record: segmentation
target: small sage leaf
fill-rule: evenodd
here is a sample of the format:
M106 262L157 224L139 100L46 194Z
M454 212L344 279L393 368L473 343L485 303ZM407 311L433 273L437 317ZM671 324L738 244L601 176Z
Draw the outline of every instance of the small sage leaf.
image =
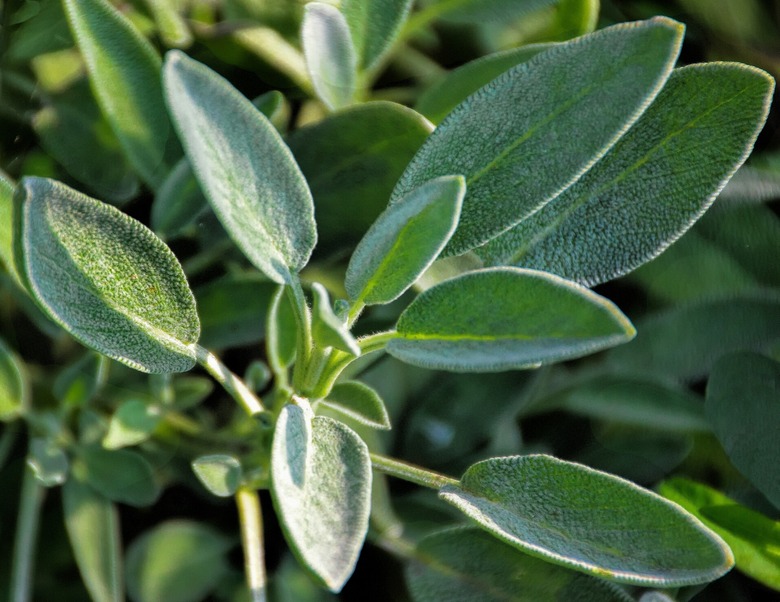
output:
M29 396L28 386L21 362L3 340L0 338L0 421L7 422L13 421L25 412Z
M128 450L108 450L96 445L90 445L80 448L77 460L74 460L74 474L110 500L138 507L149 506L156 501L160 493L160 487L155 480L152 467L142 455Z
M405 171L392 194L390 203L398 202L417 186L435 177L450 174L464 174L467 187L460 223L444 253L456 255L481 245L536 211L571 185L620 138L660 90L670 73L682 40L682 25L663 17L642 22L617 25L567 43L560 44L507 71L459 105L425 142Z
M371 467L367 448L360 438L342 423L323 417L312 417L310 408L289 404L283 408L276 425L271 456L272 498L288 543L299 560L330 590L338 592L352 573L367 532L370 507Z
M155 21L159 35L166 46L171 47L184 48L192 44L193 38L185 20L179 13L179 6L182 6L175 0L152 0L146 3L150 12Z
M38 481L46 487L51 487L63 484L68 477L69 467L68 457L61 449L48 439L37 437L30 440L29 453L27 459L27 463Z
M421 293L402 314L397 325L397 337L388 342L387 351L402 361L428 368L458 371L497 371L520 368L582 356L630 340L635 332L627 318L609 301L584 288L549 274L513 268L495 268L475 271L446 281Z
M271 123L252 104L224 79L209 68L178 51L170 51L166 56L163 76L167 101L190 163L215 213L238 246L256 267L277 283L291 283L291 272L298 272L307 262L316 241L312 199L306 182L288 149Z
M391 47L409 13L413 0L343 0L340 7L348 24L359 63L363 70L369 70L380 64L382 60Z
M233 495L241 484L242 474L241 464L235 457L225 454L203 455L192 461L193 470L200 481L211 493L219 497L228 497Z
M55 379L52 388L52 392L59 402L67 407L81 407L92 399L104 383L107 375L106 365L108 360L100 354L88 351L80 358L62 370Z
M286 292L286 287L280 285L273 297L267 314L266 333L266 351L269 364L278 374L292 364L296 355L297 325L292 304Z
M370 427L386 430L391 428L388 414L384 402L374 389L358 381L346 381L334 385L325 400L318 402L323 406L327 407L338 414L342 414L360 423Z
M178 261L168 247L143 225L110 206L83 195L59 183L41 178L25 178L20 186L17 222L20 270L26 276L29 290L46 314L86 346L139 370L147 372L176 372L189 370L194 364L195 348L200 329L194 299Z
M111 417L108 431L101 444L107 449L117 449L138 444L148 439L163 417L160 408L155 405L150 405L140 400L128 400L120 405Z
M71 479L63 485L62 494L64 520L74 557L85 586L93 602L123 602L124 594L121 538L118 512L114 504L87 485L80 482L76 479Z
M314 296L312 315L312 334L315 342L320 348L333 347L356 356L360 356L360 349L356 341L347 328L342 320L337 317L331 306L327 290L319 283L313 283L312 289Z
M463 176L444 176L426 183L412 191L399 203L389 206L369 230L354 251L346 273L345 288L352 299L369 305L389 303L406 291L434 261L455 230L466 190Z
M458 508L495 536L520 550L548 561L614 581L639 585L669 587L709 582L723 575L733 566L734 560L727 545L691 515L657 495L620 478L579 465L542 455L491 458L473 465L464 474L459 485L446 485L440 489L440 497Z
M332 110L339 109L351 104L356 88L357 57L347 22L341 12L333 6L318 2L311 2L306 5L302 25L301 36L306 65L316 92L320 99Z

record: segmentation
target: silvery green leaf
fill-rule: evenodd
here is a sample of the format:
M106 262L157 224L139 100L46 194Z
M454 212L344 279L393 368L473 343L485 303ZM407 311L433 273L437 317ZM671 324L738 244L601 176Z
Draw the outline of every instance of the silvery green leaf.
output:
M444 176L430 181L413 190L401 202L389 206L379 217L363 238L353 253L346 273L345 287L350 297L355 301L369 305L390 303L405 292L433 262L444 247L455 230L466 190L463 176Z
M636 333L627 318L609 301L582 287L546 273L514 268L494 268L471 272L444 282L427 290L414 300L401 315L397 324L397 337L388 342L387 352L403 361L426 368L459 371L497 371L523 368L582 356L630 340Z
M62 485L68 477L69 467L68 457L63 450L47 438L37 437L31 439L27 463L32 470L37 480L46 487L51 487Z
M306 265L316 241L312 199L306 182L290 152L266 117L224 79L209 68L178 51L170 51L166 56L163 79L169 107L189 160L206 196L220 220L238 246L256 267L277 283L289 283L296 272Z
M196 457L192 462L192 468L201 483L213 494L220 497L233 496L241 483L242 475L242 468L240 463L235 457L225 454L213 454Z
M4 341L0 338L0 421L7 422L15 420L26 411L29 400L29 389L22 363Z
M408 15L412 4L412 0L343 0L340 7L348 25L360 67L364 70L369 70L380 64L386 53L390 50Z
M129 400L122 403L110 418L108 431L101 442L106 449L117 449L135 445L148 439L162 418L162 412L158 406L148 404L140 400Z
M440 175L464 174L468 192L465 198L459 226L444 253L456 255L483 244L535 212L574 183L608 151L645 110L667 80L680 47L683 29L679 23L659 17L647 21L617 25L554 47L509 70L460 104L424 143L396 185L390 203L395 203L420 184Z
M136 452L127 450L107 450L97 445L88 445L81 447L73 464L74 475L95 489L101 494L110 500L138 507L149 506L157 500L161 491L160 485L156 482L151 465L143 456Z
M314 299L312 311L312 335L315 343L322 348L333 347L356 356L360 356L360 349L356 341L345 325L344 321L337 317L332 308L327 290L319 283L313 283L312 288Z
M284 370L292 364L296 356L297 326L293 308L288 295L285 294L285 287L280 286L272 298L267 315L266 330L266 352L270 366L277 372Z
M328 408L337 414L341 414L369 427L387 430L391 428L388 414L384 403L377 391L362 382L354 381L340 382L333 386L326 398L318 403Z
M458 508L493 535L526 553L554 563L614 581L646 586L671 587L709 582L725 574L735 562L727 545L693 516L661 497L620 478L577 464L542 455L531 455L489 459L473 465L465 472L459 485L446 485L440 489L439 497Z
M25 178L20 185L17 221L17 262L26 279L29 291L47 315L86 346L144 372L173 372L189 370L194 364L195 347L199 334L199 324L193 297L179 263L168 247L143 225L110 206L81 194L59 183L41 178Z

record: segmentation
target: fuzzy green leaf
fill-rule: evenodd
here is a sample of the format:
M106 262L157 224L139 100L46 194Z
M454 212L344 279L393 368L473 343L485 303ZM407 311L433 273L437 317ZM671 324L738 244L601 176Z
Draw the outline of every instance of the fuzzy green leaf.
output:
M332 591L339 592L353 571L367 531L370 506L371 467L367 448L360 438L342 423L323 417L312 417L310 408L291 404L284 407L277 421L271 456L272 498L288 543L299 560L322 583Z
M402 313L397 325L397 336L388 343L387 352L406 362L428 368L458 371L497 371L520 368L578 357L630 340L635 332L627 318L609 301L584 288L545 273L513 268L496 268L471 272L444 282L424 292Z
M152 467L143 456L135 452L126 450L107 450L95 445L81 447L73 468L74 474L110 500L138 507L149 506L156 501L160 493L160 487L155 480Z
M271 301L267 315L266 330L266 352L270 366L277 372L282 371L293 363L296 355L297 325L292 305L289 297L285 292L285 287L279 286Z
M326 399L319 402L323 406L328 408L337 414L341 414L369 427L387 430L391 428L389 417L384 402L374 389L358 381L344 381L333 386Z
M383 212L358 245L353 254L346 273L345 287L351 299L368 305L389 303L403 294L433 262L444 247L457 226L463 199L466 192L463 176L444 176L426 183L415 189L399 203L390 206Z
M194 350L199 334L199 324L193 297L179 263L168 247L143 225L110 206L83 195L57 182L40 178L25 178L20 186L16 220L19 270L26 275L29 290L47 315L86 346L144 372L176 372L189 370L194 364Z
M709 582L721 576L733 566L733 557L724 542L692 516L657 495L620 478L580 465L541 455L489 459L473 465L464 473L459 486L447 485L440 489L440 497L458 508L495 536L520 550L548 561L614 581L639 585L669 587Z
M747 157L766 119L774 82L766 72L736 64L692 65L675 70L663 90L627 134L620 139L604 158L577 182L535 214L476 251L489 265L514 265L548 271L589 286L621 276L653 258L686 231L710 205L728 180Z
M140 400L128 400L120 405L111 417L108 431L102 441L102 445L107 449L117 449L138 444L148 439L161 420L162 414L158 406L148 404Z
M124 596L121 537L118 512L114 504L88 486L75 479L71 479L63 485L62 494L64 520L74 557L83 581L93 602L123 602Z
M706 414L715 434L732 462L776 507L780 508L780 473L777 462L780 457L780 440L777 436L777 428L780 423L780 363L752 352L722 356L714 366L707 386L706 405Z
M137 30L133 24L106 0L63 0L69 24L85 61L93 90L102 110L120 142L128 158L145 182L153 188L158 186L181 154L164 105L160 74L161 61L153 46Z
M167 101L190 163L215 213L238 246L256 267L277 283L291 283L292 275L306 265L316 241L312 199L306 182L291 154L268 119L223 78L207 67L178 51L170 51L166 56L163 76Z
M467 187L460 223L445 252L453 256L483 244L535 212L567 188L609 150L650 104L669 76L682 40L682 25L665 18L655 18L648 21L617 25L555 47L509 70L460 104L427 140L407 168L393 191L391 203L398 202L415 187L439 175L464 174Z
M427 536L417 545L414 558L407 566L406 574L413 599L417 602L471 602L477 600L481 602L569 602L573 600L580 602L631 602L633 598L615 586L583 574L571 571L522 553L478 529L469 527L446 530Z
M341 4L341 10L348 24L360 67L364 70L369 70L378 65L390 49L409 13L413 0L343 0Z
M1 338L0 340L0 421L9 422L14 420L24 413L28 404L29 391L22 365L14 353Z
M192 461L193 470L200 481L211 493L219 497L233 496L241 483L242 475L242 468L240 462L233 456L222 454L200 456Z
M360 349L356 341L343 322L334 312L326 288L319 283L313 283L312 288L314 299L312 313L312 333L314 341L321 348L333 347L356 356L360 356Z

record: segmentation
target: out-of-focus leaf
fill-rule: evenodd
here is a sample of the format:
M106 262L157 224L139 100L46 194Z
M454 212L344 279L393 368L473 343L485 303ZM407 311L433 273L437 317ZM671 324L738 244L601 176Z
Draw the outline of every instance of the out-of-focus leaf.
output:
M8 32L9 37L7 50L3 53L4 59L10 62L25 63L39 55L71 47L73 42L67 23L61 2L55 1L45 1L37 3L40 9L35 15L14 27L10 28ZM6 10L11 7L6 6Z
M118 449L138 444L148 439L161 420L162 416L160 408L156 406L147 404L140 400L130 400L121 404L114 413L111 418L108 431L103 440L103 446L107 449Z
M4 341L0 338L0 421L9 422L16 419L26 411L29 400L29 391L22 363Z
M241 484L242 474L241 464L235 457L224 454L211 454L197 457L192 463L193 470L200 481L211 493L219 497L228 497L233 495Z
M424 5L429 10L433 11L441 18L458 23L491 22L506 22L520 17L555 4L556 0L429 0Z
M138 507L148 506L156 501L160 493L160 487L155 480L152 467L142 455L128 450L108 450L96 445L89 445L81 448L73 465L73 470L75 475L110 500Z
M52 388L52 392L59 402L67 407L79 407L91 400L105 380L106 374L105 358L93 352L88 352L73 363L63 369L56 377Z
M54 487L62 484L68 479L69 465L68 458L61 448L48 439L41 437L31 438L27 463L38 481L46 487Z
M169 47L186 48L192 43L193 37L191 32L184 18L179 14L178 7L181 3L174 0L146 0L146 3L156 23L159 34L165 44Z

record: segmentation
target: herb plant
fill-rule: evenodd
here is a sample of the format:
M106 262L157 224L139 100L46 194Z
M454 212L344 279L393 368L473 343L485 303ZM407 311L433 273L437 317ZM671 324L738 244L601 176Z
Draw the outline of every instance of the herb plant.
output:
M142 7L100 0L14 4L14 31L2 51L7 117L26 125L35 144L24 164L9 162L0 180L0 252L4 267L4 340L0 340L0 456L14 478L12 452L26 444L7 587L14 602L33 599L40 544L48 543L44 494L58 490L67 542L64 553L82 577L69 597L106 601L201 600L307 600L342 591L355 569L367 539L405 562L407 594L414 600L685 600L735 566L769 588L780 589L775 520L780 501L776 470L778 301L768 290L779 281L776 267L753 263L715 212L691 233L729 247L746 278L764 278L765 285L728 301L713 294L643 319L638 326L593 287L626 275L662 299L691 300L689 292L665 285L654 259L697 222L747 158L767 117L775 81L763 70L732 61L676 66L684 25L664 16L596 28L598 1L484 1L343 0L339 3L150 2ZM400 65L432 63L411 42L436 25L516 19L537 24L535 41L476 59L439 77L420 92L383 87L381 78ZM523 441L519 427L553 411L614 425L600 435L619 454L559 459L560 443ZM235 542L222 528L187 516L157 522L140 513L176 487L206 507L222 508L218 498L234 498L244 567L243 583L228 556ZM693 434L721 448L766 505L752 508L699 481L690 441ZM249 98L230 83L251 55L290 90ZM119 516L145 516L154 526L123 547ZM267 563L263 521L280 529L295 562L274 544ZM749 223L764 206L742 202L721 210ZM746 168L726 192L745 199L756 168ZM646 445L654 460L626 467L626 449ZM685 385L710 374L705 403ZM678 465L688 456L691 470L647 490ZM776 217L764 223L766 248L776 250ZM429 468L418 465L422 439L430 442ZM395 446L383 435L405 415ZM30 97L40 104L31 117L16 104ZM593 361L560 363L613 348ZM399 490L387 477L416 486Z

